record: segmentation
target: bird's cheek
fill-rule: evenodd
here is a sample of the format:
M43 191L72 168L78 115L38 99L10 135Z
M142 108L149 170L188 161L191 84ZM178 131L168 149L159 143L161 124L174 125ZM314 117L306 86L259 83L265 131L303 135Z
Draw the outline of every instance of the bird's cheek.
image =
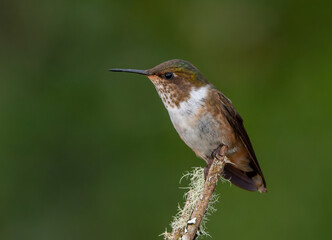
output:
M151 80L149 81L152 81L153 83L156 82L160 81L160 78L154 75L150 76L147 77Z

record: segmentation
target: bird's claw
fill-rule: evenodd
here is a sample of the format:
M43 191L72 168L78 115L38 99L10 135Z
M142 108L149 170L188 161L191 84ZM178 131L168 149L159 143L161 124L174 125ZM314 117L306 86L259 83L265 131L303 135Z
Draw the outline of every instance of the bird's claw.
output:
M221 150L224 145L222 143L212 154L213 158L219 160L219 161L223 160L224 156L224 155Z

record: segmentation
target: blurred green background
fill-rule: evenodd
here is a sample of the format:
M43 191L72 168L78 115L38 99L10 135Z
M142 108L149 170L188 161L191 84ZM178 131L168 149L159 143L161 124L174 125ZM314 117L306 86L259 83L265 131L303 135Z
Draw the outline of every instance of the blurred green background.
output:
M107 72L107 68L116 67L146 69L173 58L185 59L197 66L209 81L229 97L243 117L268 185L269 193L263 194L248 192L227 184L219 184L217 190L222 196L216 206L218 211L211 216L207 227L214 239L327 239L331 234L330 226L332 213L331 136L332 38L331 1L260 1L256 0L194 1L129 1L85 1L30 1L4 0L0 5L0 240L32 239L37 240L70 239L161 239L158 235L163 232L176 212L177 204L183 201L185 181L179 184L179 179L185 171L204 164L180 139L172 126L167 113L152 84L143 76Z

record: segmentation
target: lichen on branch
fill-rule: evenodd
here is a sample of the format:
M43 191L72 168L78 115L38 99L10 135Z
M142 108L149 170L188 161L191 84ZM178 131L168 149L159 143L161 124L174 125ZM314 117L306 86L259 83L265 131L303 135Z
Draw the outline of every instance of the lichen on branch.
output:
M188 172L181 178L189 178L190 182L188 187L185 187L189 191L185 194L186 202L183 208L178 207L178 213L175 215L171 224L172 232L170 233L166 231L162 234L165 240L174 240L183 239L190 240L200 236L207 236L206 223L208 220L208 216L215 211L214 205L218 200L218 195L214 191L216 185L222 174L224 165L228 160L225 156L226 147L220 149L220 158L215 158L212 163L205 181L204 176L204 168L199 167L195 168L190 172Z

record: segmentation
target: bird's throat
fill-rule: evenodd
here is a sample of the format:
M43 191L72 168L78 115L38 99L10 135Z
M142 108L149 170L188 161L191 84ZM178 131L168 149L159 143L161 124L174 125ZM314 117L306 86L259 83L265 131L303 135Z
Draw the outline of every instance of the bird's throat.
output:
M181 103L185 102L191 99L192 101L193 99L202 97L203 91L205 95L205 92L206 86L204 86L196 87L191 84L188 82L181 82L181 84L178 83L180 82L165 82L165 80L161 79L157 76L150 76L148 77L154 85L158 93L164 104L167 109L172 108L180 108Z

